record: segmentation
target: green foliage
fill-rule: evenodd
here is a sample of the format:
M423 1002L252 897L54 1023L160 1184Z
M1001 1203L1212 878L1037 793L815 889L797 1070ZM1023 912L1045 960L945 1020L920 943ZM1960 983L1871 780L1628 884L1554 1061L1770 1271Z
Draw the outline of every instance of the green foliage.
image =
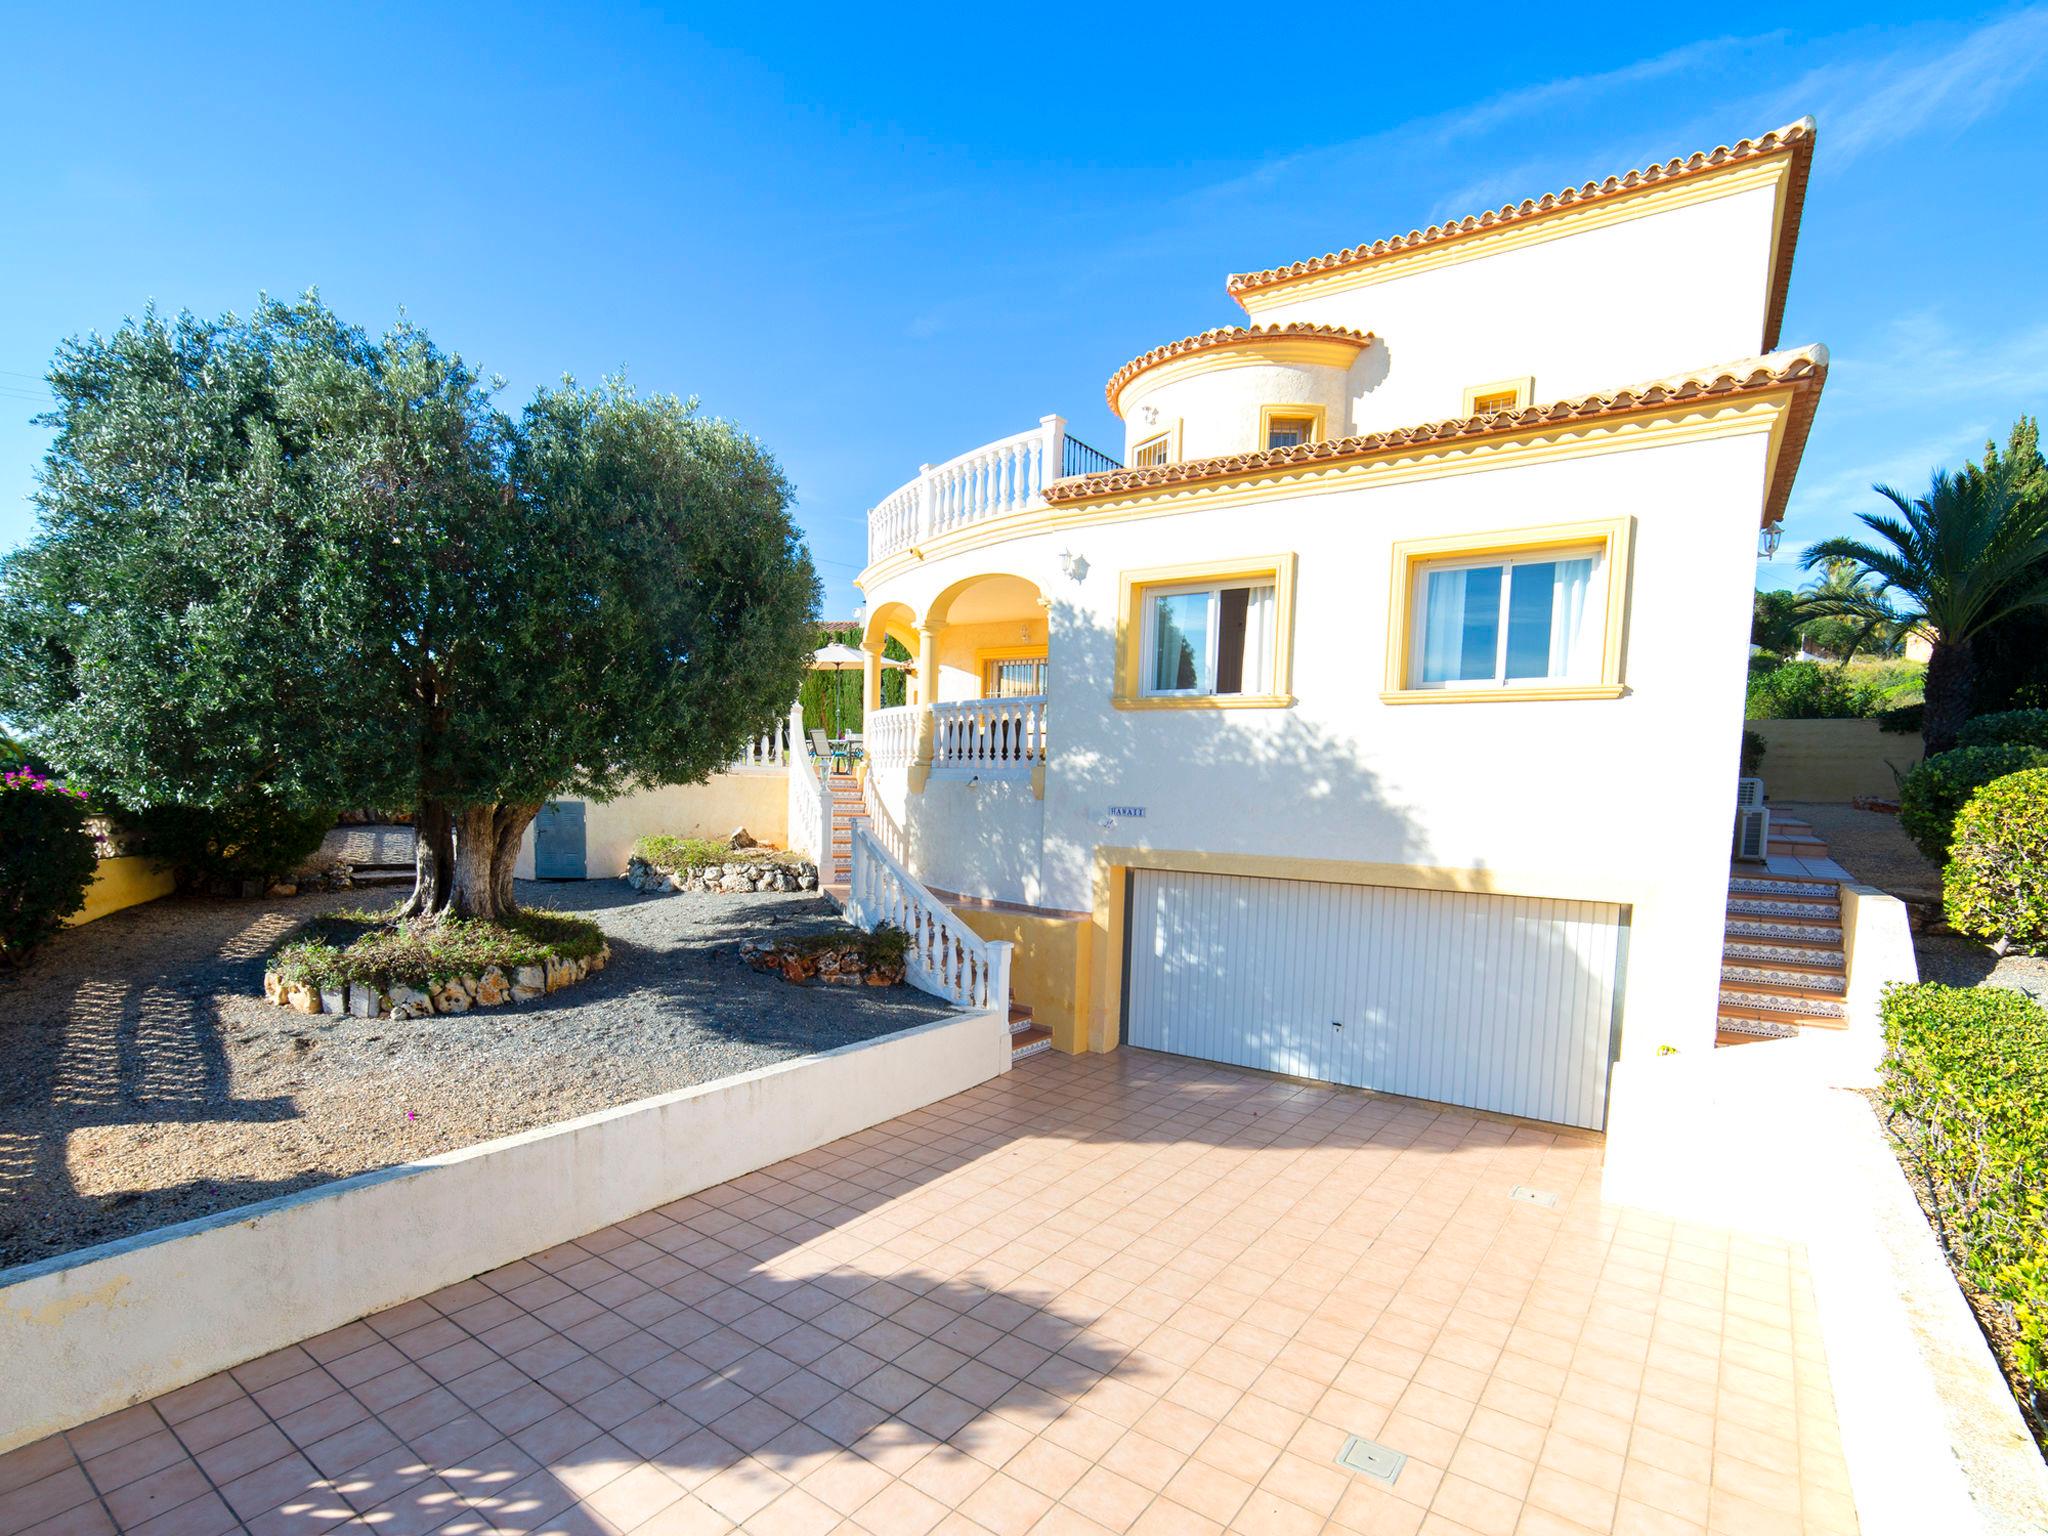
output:
M823 729L834 739L847 732L861 732L864 720L864 677L859 671L807 671L796 696L802 708L806 729ZM883 668L880 679L882 708L899 706L906 701L908 672L900 668ZM858 627L820 626L816 634L816 645L837 643L859 648L864 634ZM884 657L905 662L912 659L907 649L893 638L884 642Z
M308 298L214 321L146 314L112 334L67 342L52 368L54 441L40 472L36 539L0 564L0 696L36 748L128 806L361 805L516 812L466 822L477 840L515 841L543 801L564 794L606 799L637 783L693 783L725 764L785 713L811 649L818 582L789 510L793 491L759 442L671 396L641 398L621 383L541 391L516 421L497 409L485 380L408 323L374 339Z
M1796 593L1779 590L1759 590L1754 593L1751 643L1762 648L1761 654L1781 658L1796 653L1800 643L1800 599Z
M1967 746L2015 742L2048 749L2048 709L2020 709L1976 716L1967 722L1958 733L1958 745Z
M1752 652L1748 662L1748 677L1753 680L1770 673L1787 664L1784 656L1766 652Z
M1745 729L1742 736L1740 771L1744 777L1755 776L1759 771L1767 746L1764 736L1753 730Z
M27 767L0 772L0 969L18 966L63 926L64 919L82 909L97 867L94 839L86 825L87 805L85 793L66 787Z
M267 965L287 982L332 987L355 982L387 989L398 984L422 989L454 977L472 977L495 965L509 974L519 966L543 964L547 958L585 959L605 948L604 934L595 922L580 916L530 908L503 920L421 919L376 923L367 927L338 915L314 921L305 932L276 947Z
M909 946L909 933L899 926L885 922L868 931L846 928L835 928L776 942L777 949L803 955L813 955L827 951L854 948L868 967L898 967L905 963Z
M1925 709L1924 701L1881 710L1877 716L1881 732L1917 736L1922 735Z
M2048 1014L2018 991L1993 988L1958 989L1922 984L1887 989L1882 1005L1885 1042L1881 1100L1904 1157L1927 1183L1938 1232L1970 1281L2004 1311L2013 1335L2014 1364L2032 1392L2048 1388Z
M129 827L155 858L202 880L267 880L297 869L317 850L334 823L334 813L327 809L299 810L265 796L241 796L218 808L167 804L129 816Z
M803 862L800 856L781 850L757 846L736 850L727 841L649 834L637 840L632 850L633 856L666 873L684 872L727 863L778 864L793 867Z
M1745 711L1749 719L1818 719L1863 718L1878 715L1921 687L1923 674L1918 664L1842 665L1817 662L1790 662L1759 672L1752 666Z
M1875 539L1833 537L1810 545L1801 562L1809 569L1842 570L1850 579L1837 592L1807 595L1806 610L1811 617L1846 620L1871 632L1923 632L1933 641L1922 735L1930 754L1948 749L1968 714L1973 681L1972 642L1993 623L2048 608L2048 503L2037 446L2016 427L2011 453L1988 449L1983 463L1967 465L1959 472L1937 471L1926 495L1910 499L1890 487L1875 487L1895 510L1858 515Z
M1932 864L1945 866L1958 813L1976 791L2002 776L2048 765L2048 751L2021 743L2003 743L1958 748L1923 759L1902 777L1900 793L1900 825Z
M2003 775L1978 790L1957 814L1949 862L1943 872L1945 916L1954 929L1989 941L1997 950L2036 953L2048 942L2048 768Z
M2028 607L1995 620L1980 633L1972 646L1975 669L1974 706L1982 711L2048 707L2048 607ZM2011 429L2004 450L1988 442L1982 463L1972 467L1979 472L1995 471L2000 464L2011 465L2021 501L2048 501L2048 465L2040 452L2038 419L2022 417ZM2035 573L2048 580L2048 560Z

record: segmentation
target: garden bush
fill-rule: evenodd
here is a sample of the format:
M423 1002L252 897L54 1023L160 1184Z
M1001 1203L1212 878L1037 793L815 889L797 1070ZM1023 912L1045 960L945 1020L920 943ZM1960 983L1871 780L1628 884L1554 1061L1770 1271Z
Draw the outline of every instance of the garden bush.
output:
M268 881L297 869L317 850L334 823L334 812L325 808L303 809L266 796L250 796L222 810L182 805L161 805L135 814L131 824L154 857L201 881Z
M1887 1120L1908 1164L1924 1180L1938 1234L1961 1272L2001 1313L2012 1363L2030 1394L2048 1387L2048 1013L2020 992L1996 988L1955 989L1929 983L1888 988L1882 1002L1885 1047L1880 1094Z
M96 842L88 829L86 795L25 766L0 773L0 969L18 966L63 926L64 919L82 909L97 867Z
M1878 691L1840 666L1811 662L1791 662L1749 679L1746 714L1749 719L1794 719L1857 718L1874 711L1882 702Z
M1976 791L1997 778L2035 768L2048 767L2048 750L2017 743L1961 747L1922 760L1900 779L1900 824L1931 863L1945 866L1958 812Z
M2048 709L2020 709L1982 715L1965 722L1957 734L1957 746L1992 745L2002 743L2017 743L2048 749Z
M690 838L666 835L646 835L637 840L632 851L633 857L665 872L683 872L729 863L777 863L792 866L806 862L798 855L758 844L735 849L727 840Z
M1881 733L1917 736L1923 735L1924 715L1924 701L1882 710L1877 716Z
M1956 817L1950 857L1943 876L1945 914L1950 925L1960 932L1987 940L2000 952L2037 953L2048 940L2048 768L2002 776L1975 792Z
M494 965L509 974L522 965L541 965L548 959L588 959L606 948L602 930L588 918L532 908L500 921L425 918L391 922L364 913L340 913L314 922L300 935L277 946L267 966L287 983L331 988L354 982L386 989L402 985L423 989L451 978L475 976Z
M1753 730L1744 729L1740 757L1740 773L1747 778L1758 775L1767 745L1763 735Z

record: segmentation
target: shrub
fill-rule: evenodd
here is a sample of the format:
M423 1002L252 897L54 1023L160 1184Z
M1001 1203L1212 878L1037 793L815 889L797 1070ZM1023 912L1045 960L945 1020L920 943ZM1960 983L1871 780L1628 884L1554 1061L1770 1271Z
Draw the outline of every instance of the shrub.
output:
M1749 679L1746 715L1752 719L1793 719L1858 718L1880 706L1879 691L1837 666L1811 662L1791 662Z
M1957 733L1957 746L1973 746L2018 743L2048 750L2048 709L2018 709L1979 716L1967 721Z
M1923 735L1924 703L1917 702L1882 710L1877 716L1881 732L1917 736Z
M2048 1386L2048 1223L2048 1013L2021 993L1999 988L1954 989L1928 983L1888 988L1881 1004L1886 1047L1880 1097L1904 1157L1927 1183L1938 1233L1964 1275L2003 1312L2013 1339L2014 1366L2032 1393Z
M2016 743L1961 747L1922 760L1901 778L1899 822L1930 862L1940 866L1946 864L1957 814L1973 793L1996 778L2048 765L2048 750Z
M365 914L338 914L312 923L302 935L282 943L273 952L268 966L286 982L331 987L354 982L385 988L402 985L423 989L450 978L474 976L495 965L509 974L519 966L542 964L547 958L586 959L605 948L604 934L595 922L578 916L542 910L525 910L504 921L429 919L364 923Z
M665 835L646 835L637 840L633 849L633 856L666 873L684 872L727 863L775 863L793 866L803 862L800 857L781 850L758 845L735 849L725 840L688 838Z
M1758 774L1766 749L1765 738L1757 731L1745 729L1742 736L1740 771L1743 776L1752 777Z
M319 847L335 821L332 810L296 808L266 796L252 796L224 809L168 804L137 813L132 825L156 858L204 881L270 880L299 868Z
M65 786L28 767L0 772L0 968L18 966L63 926L64 919L81 909L98 865L94 839L87 827L86 793Z
M1950 925L1961 932L1989 940L1998 951L2037 952L2048 939L2048 768L2002 776L1975 792L1956 816L1950 859L1943 876L1945 914Z

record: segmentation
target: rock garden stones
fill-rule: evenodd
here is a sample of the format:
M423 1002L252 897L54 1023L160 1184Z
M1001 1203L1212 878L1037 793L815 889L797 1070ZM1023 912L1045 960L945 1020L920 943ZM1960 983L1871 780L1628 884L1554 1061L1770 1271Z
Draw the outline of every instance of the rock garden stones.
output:
M886 987L903 983L906 969L901 954L879 954L870 936L854 932L842 938L829 934L786 940L754 938L743 941L740 947L741 960L758 972L780 974L787 982L800 983L814 979L830 985Z
M570 985L604 968L610 954L608 946L583 960L551 957L542 965L519 966L509 977L502 966L487 966L479 975L444 978L425 990L397 983L385 988L363 983L317 987L301 982L288 982L276 971L266 971L263 984L265 1000L304 1014L323 1014L398 1021L532 1000Z
M643 893L668 890L722 894L813 891L819 886L817 865L793 853L763 847L743 828L736 828L726 841L723 855L681 867L664 867L635 853L623 878L630 887Z

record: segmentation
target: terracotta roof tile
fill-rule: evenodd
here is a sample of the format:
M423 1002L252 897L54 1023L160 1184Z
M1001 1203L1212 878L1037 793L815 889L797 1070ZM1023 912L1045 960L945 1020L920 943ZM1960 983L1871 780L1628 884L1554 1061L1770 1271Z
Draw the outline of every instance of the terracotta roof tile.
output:
M1320 338L1356 343L1361 350L1375 339L1371 333L1339 326L1300 321L1283 323L1216 328L1154 348L1131 360L1110 377L1104 390L1111 411L1121 415L1117 400L1122 389L1138 375L1170 359L1210 350L1286 338Z
M1233 297L1311 276L1361 266L1380 259L1477 234L1628 194L1646 187L1700 176L1737 162L1787 153L1793 157L1793 175L1774 276L1772 303L1764 346L1775 347L1782 316L1785 289L1816 131L1814 119L1807 117L1754 138L1642 168L1441 224L1262 271L1232 274L1226 284Z
M1639 413L1669 404L1743 394L1792 385L1798 393L1779 458L1777 474L1766 498L1765 522L1781 516L1828 366L1826 347L1816 345L1726 364L1565 401L1309 443L1292 447L1181 462L1152 468L1130 468L1054 481L1042 493L1049 504L1058 505L1144 490L1251 478L1264 472L1366 459L1410 448L1506 436L1544 426Z

